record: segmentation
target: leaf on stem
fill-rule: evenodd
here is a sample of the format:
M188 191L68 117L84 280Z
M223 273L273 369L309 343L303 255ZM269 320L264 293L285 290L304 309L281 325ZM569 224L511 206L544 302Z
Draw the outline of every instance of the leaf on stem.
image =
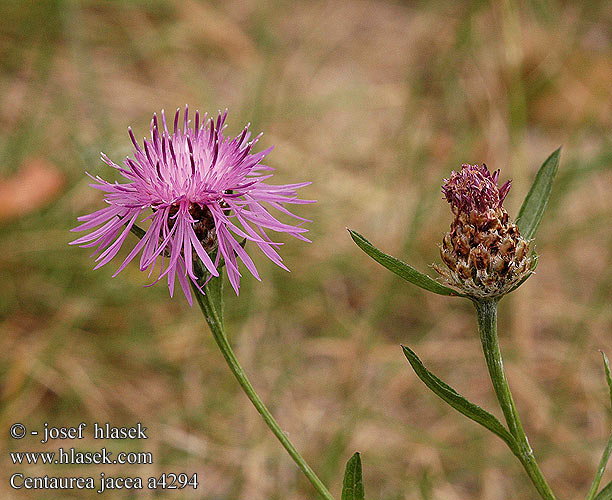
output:
M483 426L498 436L506 442L513 453L518 456L520 452L518 444L516 440L510 433L499 421L496 417L480 407L472 403L466 399L428 370L425 367L416 354L406 346L402 346L403 352L417 375L433 392L451 406L464 415Z
M612 379L610 370L609 361L606 355L602 350L601 352L604 364L606 379L609 390L610 401L611 405L611 410L612 408Z
M607 485L596 495L600 483L611 454L612 452L612 433L611 433L599 463L598 468L587 497L587 500L612 500L612 482ZM610 401L612 408L612 379L610 371L609 361L605 353L601 350L609 393Z
M553 180L558 169L561 148L557 148L545 161L539 170L533 183L522 205L516 220L518 226L522 237L528 241L533 238L541 221L551 193Z
M612 500L612 481L606 485L597 495L594 500Z
M341 500L364 500L364 488L362 478L362 466L359 452L356 452L349 460L347 463L344 476Z
M452 296L466 296L457 291L441 284L429 276L418 271L409 265L394 257L382 252L375 247L364 237L360 234L350 229L348 229L350 235L356 244L367 254L383 266L402 278L424 289L441 295Z

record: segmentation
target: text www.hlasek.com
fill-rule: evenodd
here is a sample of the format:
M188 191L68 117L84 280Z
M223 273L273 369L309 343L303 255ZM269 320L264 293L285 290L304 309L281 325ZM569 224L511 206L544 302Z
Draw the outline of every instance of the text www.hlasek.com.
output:
M40 474L30 475L23 471L17 471L10 476L9 481L10 487L15 490L70 490L79 489L94 490L99 494L112 490L122 489L139 490L145 489L154 490L181 490L187 488L198 489L197 473L185 473L163 472L153 476L110 476L103 472L81 476ZM123 451L114 453L104 447L88 451L81 451L77 448L68 446L59 447L54 451L15 451L9 452L10 459L16 467L67 465L100 465L104 466L118 464L139 465L144 464L149 465L154 463L153 454L149 452ZM24 439L29 436L38 436L42 433L41 445L56 440L67 440L72 441L85 439L87 430L91 427L83 421L77 426L51 426L46 422L41 426L28 429L24 424L17 422L9 428L9 435L16 440ZM108 422L101 424L94 422L90 438L104 440L147 440L147 428L140 423L130 427L117 427Z
M10 452L11 459L14 464L69 464L73 465L80 464L153 464L153 455L149 452L119 452L116 456L116 458L112 458L113 453L104 448L96 452L89 451L83 452L77 451L73 448L66 450L59 448L57 452Z

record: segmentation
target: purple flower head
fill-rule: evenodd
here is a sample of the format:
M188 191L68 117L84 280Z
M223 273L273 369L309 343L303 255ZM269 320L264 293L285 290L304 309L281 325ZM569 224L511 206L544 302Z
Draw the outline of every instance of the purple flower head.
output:
M314 201L298 199L296 191L310 182L287 185L269 185L263 182L271 177L272 168L260 163L272 148L256 153L251 152L260 135L250 140L248 124L236 138L224 137L226 112L209 119L196 111L193 125L188 118L188 109L186 105L181 130L178 108L174 120L173 134L169 132L163 109L161 115L161 129L156 114L152 119L150 141L144 140L141 148L130 129L129 134L135 149L133 158L126 158L121 167L102 154L103 161L117 170L128 182L122 184L108 182L96 176L91 186L104 192L107 207L77 219L83 223L71 231L90 231L70 244L96 248L96 269L109 262L117 253L136 222L149 221L149 226L141 240L135 245L113 276L122 271L135 256L140 252L140 270L149 270L149 277L160 263L154 283L166 277L172 297L177 277L188 302L193 304L188 279L200 287L193 265L193 259L198 257L211 276L219 276L220 258L224 259L227 276L237 294L240 276L238 258L255 277L260 279L255 265L237 239L253 242L273 262L287 270L276 250L281 243L273 242L266 233L266 229L287 233L301 240L310 241L301 234L308 231L300 225L309 221L293 214L285 207L284 203L301 204ZM283 224L268 212L270 207L301 221L296 225Z
M480 165L463 164L459 172L452 171L449 179L444 179L442 191L455 214L464 213L468 214L472 211L483 212L490 208L495 209L501 207L504 200L510 189L511 181L507 181L499 188L497 184L499 175L499 169L492 174L484 163Z

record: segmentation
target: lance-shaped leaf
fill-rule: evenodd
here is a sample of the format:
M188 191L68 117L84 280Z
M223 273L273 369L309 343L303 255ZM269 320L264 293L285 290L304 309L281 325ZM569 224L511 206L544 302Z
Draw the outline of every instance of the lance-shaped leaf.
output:
M612 483L610 483L596 496L597 491L612 451L612 433L611 433L599 463L598 468L587 497L587 500L608 500L612 499ZM604 352L601 352L603 359L606 379L608 387L611 406L612 409L612 380L608 358Z
M553 180L558 169L561 148L559 148L548 157L539 170L533 183L520 209L516 222L518 226L522 237L528 240L533 238L541 221L551 193Z
M404 279L424 289L441 295L452 296L466 296L451 288L443 285L433 279L429 276L418 271L406 263L379 250L375 247L364 237L360 234L350 229L348 229L350 235L356 244L367 254L383 266Z
M344 476L341 500L364 500L364 489L362 477L362 468L360 455L357 451L349 460L347 463Z
M519 446L516 440L504 426L499 421L496 417L485 410L466 399L428 370L425 367L416 354L406 346L402 346L403 352L417 375L434 393L455 409L469 418L483 426L504 440L514 454L520 457L520 453Z
M599 493L595 498L595 500L612 500L612 481L606 485Z
M611 408L612 410L612 380L610 368L609 363L609 361L606 355L602 350L601 352L603 360L607 384L608 385Z

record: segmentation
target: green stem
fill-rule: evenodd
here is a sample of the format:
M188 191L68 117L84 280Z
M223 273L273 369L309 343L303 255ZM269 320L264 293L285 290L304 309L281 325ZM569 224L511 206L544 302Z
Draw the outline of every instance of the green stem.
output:
M220 288L214 289L215 285L219 288L221 277L211 279L205 287L206 296L193 287L197 300L209 326L214 338L224 357L229 367L244 391L262 417L267 425L283 446L300 469L310 481L321 497L327 500L334 500L332 495L297 450L279 426L252 386L236 357L232 349L224 330L221 305Z
M555 496L543 476L536 461L523 428L513 400L503 366L503 362L498 340L497 327L497 299L482 299L474 301L478 316L478 323L482 346L491 380L510 432L518 441L520 453L518 457L531 480L543 499L548 500L555 500Z

